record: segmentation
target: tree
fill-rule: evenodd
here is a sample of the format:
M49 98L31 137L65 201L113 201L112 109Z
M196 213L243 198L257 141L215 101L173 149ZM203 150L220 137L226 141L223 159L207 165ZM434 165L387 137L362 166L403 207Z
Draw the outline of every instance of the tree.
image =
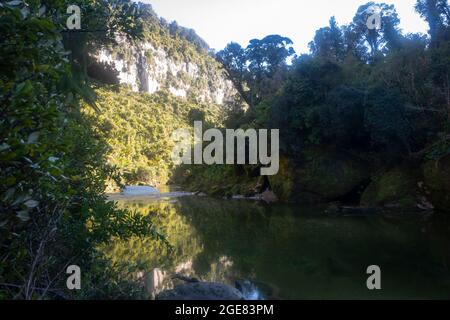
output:
M400 31L398 26L400 22L396 11L394 5L389 5L382 3L369 2L359 7L351 23L346 31L352 33L351 36L347 34L347 45L350 50L357 50L358 54L361 54L365 60L373 59L380 54L384 54L391 49L398 48L401 36ZM380 16L380 25L369 28L367 23L374 19L374 15Z
M92 121L81 110L81 103L78 91L65 85L66 80L73 78L73 70L62 40L62 22L65 16L67 1L46 1L46 11L35 1L22 2L18 0L0 4L0 134L0 243L1 277L0 297L32 299L48 297L55 287L61 287L65 283L64 274L68 262L77 259L87 273L95 256L95 247L115 236L129 237L133 234L149 234L151 223L148 219L118 209L114 203L107 202L103 192L107 181L116 177L114 168L108 165L106 157L107 147L92 129ZM91 1L76 1L80 6L98 3ZM107 16L109 12L105 1L102 15Z
M420 16L426 20L429 25L429 33L431 37L431 42L432 46L438 46L439 42L443 39L448 37L448 28L450 24L450 9L448 4L448 0L417 0L415 7L416 11L420 14Z
M273 76L277 71L285 66L288 58L293 56L296 53L292 47L293 42L289 38L276 35L269 35L261 40L255 39L251 40L246 50L246 56L249 63L249 69L252 74L257 77L264 76Z
M385 155L391 159L400 159L406 155L410 155L412 150L411 145L411 126L408 120L405 107L405 102L402 96L396 90L380 87L374 87L369 94L369 101L365 113L365 126L370 134L372 147L377 151Z
M288 59L294 56L295 52L292 46L293 42L288 38L277 35L270 35L260 40L256 39L251 40L245 51L238 43L231 43L223 50L217 53L216 57L222 64L227 72L229 79L233 82L244 101L253 109L263 98L273 93L281 86L282 80L282 75L286 70L287 63Z
M326 59L304 55L296 59L290 72L290 76L285 82L282 88L270 101L271 108L267 118L267 126L280 129L281 141L283 149L291 154L296 155L300 154L305 144L318 143L323 142L324 134L324 129L321 125L327 121L322 121L325 109L323 107L331 91L343 81L342 68L337 64Z
M89 86L88 68L90 61L89 56L99 48L108 45L117 44L116 40L118 36L131 40L142 38L143 26L141 18L151 7L138 4L130 0L101 0L95 1L83 0L33 1L27 2L19 0L10 2L14 3L14 7L19 8L26 18L36 15L52 24L62 37L62 44L65 50L70 53L67 57L70 62L72 72L70 76L63 77L62 82L71 90L82 96L84 100L88 101L92 107L96 108L95 103L95 95ZM67 30L67 23L67 8L73 4L80 8L81 29Z
M338 26L334 16L330 17L329 26L317 30L313 41L309 43L310 51L311 49L312 54L322 57L331 59L335 61L341 61L344 57L344 41L343 34L342 30Z
M247 61L245 51L238 43L230 42L226 47L226 48L216 54L216 58L223 66L227 73L228 77L233 83L235 87L238 91L243 100L250 106L252 105L250 96L249 92L246 88L246 84L248 77L248 71L246 63Z

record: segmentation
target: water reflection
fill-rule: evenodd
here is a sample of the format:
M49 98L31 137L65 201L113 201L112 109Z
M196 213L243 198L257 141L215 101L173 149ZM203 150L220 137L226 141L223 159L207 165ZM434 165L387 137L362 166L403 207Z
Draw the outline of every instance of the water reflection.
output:
M147 214L151 212L159 229L165 233L174 249L172 253L163 245L148 239L133 239L129 241L115 241L102 250L114 263L123 264L145 276L149 285L149 296L174 285L173 274L181 274L187 277L195 277L205 281L212 281L244 286L249 296L261 294L266 299L398 298L450 298L450 218L444 215L390 214L363 216L335 216L324 214L324 208L283 205L267 206L256 202L220 200L190 196L186 197L162 197L158 199L140 198L118 200L121 205ZM380 265L382 272L382 291L369 291L366 286L366 268L372 264ZM258 290L248 289L255 285Z

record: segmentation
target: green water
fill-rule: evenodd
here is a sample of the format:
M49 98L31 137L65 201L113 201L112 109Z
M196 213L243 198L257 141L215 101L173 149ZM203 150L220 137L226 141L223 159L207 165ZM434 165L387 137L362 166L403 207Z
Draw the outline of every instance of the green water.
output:
M259 203L234 200L221 200L192 196L176 198L150 198L118 199L119 204L146 214L152 211L156 226L166 234L174 250L170 255L165 246L149 239L133 239L125 242L113 241L104 251L114 263L132 265L133 270L149 271L158 268L166 273L169 282L171 273L179 272L206 281L215 281L233 284L236 279L247 279L253 281L264 296L270 299L367 299L450 298L450 216L436 214L392 213L351 216L326 214L323 207L305 207L290 205L264 205ZM366 284L367 277L366 270L369 265L378 265L381 269L381 291L368 291Z

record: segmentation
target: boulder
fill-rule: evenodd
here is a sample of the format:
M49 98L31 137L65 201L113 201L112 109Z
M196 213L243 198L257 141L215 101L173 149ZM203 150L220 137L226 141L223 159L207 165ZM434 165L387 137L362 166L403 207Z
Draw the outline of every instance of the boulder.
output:
M387 171L377 177L373 177L371 182L361 196L361 205L368 207L379 207L383 206L390 207L417 207L417 204L420 202L419 197L420 192L419 187L419 183L420 179L416 169L406 166L402 166Z
M164 291L157 295L156 300L243 300L244 298L241 292L235 288L228 285L218 283L208 282L196 282L192 283L185 283L177 286L171 290Z
M272 189L279 198L283 201L302 203L308 204L328 202L345 196L369 179L370 175L368 165L361 160L347 154L336 152L332 150L320 149L311 149L304 152L304 159L299 163L294 164L285 157L280 158L280 170L278 174L269 178Z
M261 199L267 203L273 203L278 202L278 198L274 192L270 190L265 190L261 195Z
M429 198L434 207L439 210L444 211L450 211L450 155L448 155L436 161L430 161L425 164L423 171L425 186L429 194Z

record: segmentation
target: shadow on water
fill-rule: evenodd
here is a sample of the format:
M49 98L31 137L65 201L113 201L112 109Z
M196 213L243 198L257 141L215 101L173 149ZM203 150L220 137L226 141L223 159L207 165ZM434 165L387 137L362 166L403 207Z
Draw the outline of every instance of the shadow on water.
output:
M289 205L277 205L267 206L256 202L221 200L192 196L174 198L146 199L117 199L120 205L146 213L151 211L157 227L167 235L175 251L170 254L166 247L149 239L132 239L128 241L115 241L102 250L114 263L127 264L136 271L153 272L151 283L154 289L159 290L173 286L170 275L176 273L199 278L204 281L215 281L234 285L236 280L250 280L267 299L311 299L384 298L388 299L425 298L450 298L450 217L445 215L397 214L393 212L389 214L362 216L334 216L325 214L323 207L304 207ZM382 290L370 292L366 286L367 275L366 270L369 265L380 265Z

